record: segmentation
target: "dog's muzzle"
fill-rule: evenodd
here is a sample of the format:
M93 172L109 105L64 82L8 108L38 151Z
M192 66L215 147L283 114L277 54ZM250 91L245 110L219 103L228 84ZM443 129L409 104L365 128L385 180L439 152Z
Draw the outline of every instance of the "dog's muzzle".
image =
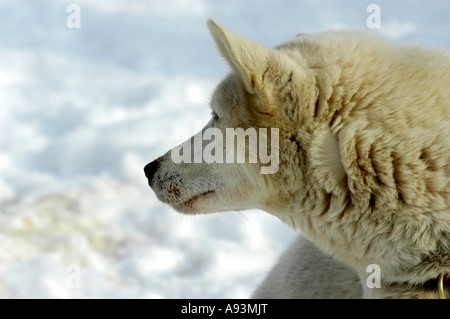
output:
M151 186L153 178L154 178L155 174L159 168L161 164L162 160L162 157L159 157L159 158L146 165L144 168L144 172L146 177L147 177L149 185Z

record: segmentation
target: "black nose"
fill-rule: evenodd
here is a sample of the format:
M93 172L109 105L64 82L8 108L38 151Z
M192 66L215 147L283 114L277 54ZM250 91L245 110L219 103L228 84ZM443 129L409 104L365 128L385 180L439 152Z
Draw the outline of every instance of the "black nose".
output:
M144 167L145 176L148 178L150 184L157 170L159 169L161 161L161 157L148 164Z

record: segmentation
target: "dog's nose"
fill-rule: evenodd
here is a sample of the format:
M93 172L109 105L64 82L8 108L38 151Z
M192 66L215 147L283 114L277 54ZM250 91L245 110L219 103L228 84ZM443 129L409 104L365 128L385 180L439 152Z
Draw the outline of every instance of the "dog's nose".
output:
M145 174L150 184L156 172L160 166L161 161L161 157L157 159L146 165L144 168L144 169Z

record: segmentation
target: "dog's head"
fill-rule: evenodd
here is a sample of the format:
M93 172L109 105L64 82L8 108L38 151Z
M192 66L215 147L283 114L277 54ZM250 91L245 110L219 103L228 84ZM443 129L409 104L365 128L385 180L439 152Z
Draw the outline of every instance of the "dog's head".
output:
M282 203L286 203L285 197L291 197L294 190L285 186L295 183L295 188L300 187L302 178L301 133L298 129L305 113L298 114L299 106L308 109L315 100L317 93L312 75L301 71L302 58L289 53L288 49L273 49L229 31L212 20L208 20L208 26L220 52L232 68L232 72L219 84L213 95L211 103L212 117L208 124L198 133L188 140L147 165L144 170L150 185L160 200L185 213L203 213L230 210L240 210L252 208L259 208L269 211L276 211Z

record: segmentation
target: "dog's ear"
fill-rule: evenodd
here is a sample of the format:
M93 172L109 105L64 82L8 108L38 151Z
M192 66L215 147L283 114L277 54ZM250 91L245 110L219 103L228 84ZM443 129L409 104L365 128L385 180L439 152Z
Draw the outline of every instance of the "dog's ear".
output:
M209 19L207 23L213 37L222 55L228 62L232 68L242 80L247 91L258 96L258 111L262 113L272 113L281 104L274 100L280 99L286 101L295 101L295 103L285 103L282 105L301 105L305 108L310 109L312 113L317 100L318 91L316 87L313 73L309 71L305 60L299 55L295 55L295 62L292 57L279 50L266 47L258 42L247 38L228 30L213 20ZM290 110L284 110L291 112L292 106Z
M248 92L252 94L262 91L266 83L264 83L264 77L273 78L273 74L267 74L267 71L274 68L278 61L280 53L274 49L269 48L264 46L258 42L247 38L228 30L210 18L207 22L208 27L217 45L220 52L234 70L240 76L244 83Z

